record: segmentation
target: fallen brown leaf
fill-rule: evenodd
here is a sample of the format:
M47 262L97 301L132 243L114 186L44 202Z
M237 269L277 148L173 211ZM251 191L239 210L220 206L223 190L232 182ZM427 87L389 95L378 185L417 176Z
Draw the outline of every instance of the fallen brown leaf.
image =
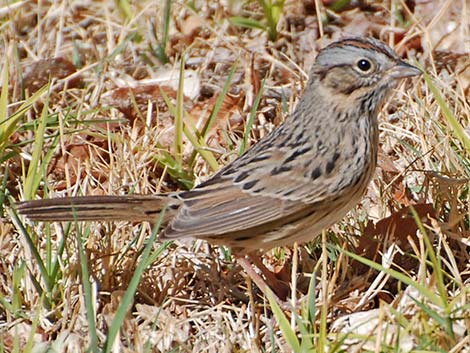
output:
M62 79L74 74L77 70L74 64L66 58L60 57L55 58L51 58L40 60L29 65L23 78L23 83L25 88L31 94L35 92L47 84L54 79ZM81 76L76 76L66 82L68 88L73 88L78 87L81 83ZM55 87L58 91L63 88L65 84L61 84Z

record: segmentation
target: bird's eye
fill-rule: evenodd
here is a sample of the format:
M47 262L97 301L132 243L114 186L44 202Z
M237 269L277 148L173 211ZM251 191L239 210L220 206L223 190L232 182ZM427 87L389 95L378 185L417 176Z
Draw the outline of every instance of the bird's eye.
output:
M357 61L356 65L359 70L363 72L369 72L372 67L372 63L367 59L361 59Z

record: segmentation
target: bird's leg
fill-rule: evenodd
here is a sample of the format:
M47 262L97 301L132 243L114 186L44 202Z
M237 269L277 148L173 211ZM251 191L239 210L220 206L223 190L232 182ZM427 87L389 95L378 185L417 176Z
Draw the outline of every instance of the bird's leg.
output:
M241 255L234 255L238 263L252 280L254 281L263 294L267 296L269 287L265 281L255 270L252 265L245 256ZM277 295L276 293L272 293L276 301L279 305L283 305L284 303Z
M285 301L289 294L289 288L288 284L277 278L275 274L266 267L262 261L260 256L255 253L249 253L248 256L251 260L254 265L259 269L265 278L267 283L269 283L269 286L275 293L279 298Z
M234 254L235 257L240 266L244 269L247 274L256 284L263 294L267 295L267 290L270 289L273 293L276 300L281 307L285 307L286 303L285 301L287 297L288 293L288 289L285 283L276 278L274 274L270 271L266 267L258 257L252 254L247 256L252 260L252 263L248 260L246 256ZM265 276L266 280L261 277L254 269L253 264L258 268L262 273Z

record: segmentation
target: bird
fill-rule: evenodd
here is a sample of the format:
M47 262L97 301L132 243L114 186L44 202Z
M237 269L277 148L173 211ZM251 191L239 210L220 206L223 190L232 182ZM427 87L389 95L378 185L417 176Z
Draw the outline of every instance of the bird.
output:
M310 241L323 230L338 222L358 203L368 187L376 169L379 131L378 114L392 91L404 78L421 75L421 70L403 60L386 44L372 37L350 37L333 42L320 50L311 69L304 91L290 117L249 149L192 190L150 195L83 196L24 201L16 204L18 213L34 221L114 221L155 222L164 208L163 227L159 235L161 241L185 238L203 239L213 244L228 246L244 253Z

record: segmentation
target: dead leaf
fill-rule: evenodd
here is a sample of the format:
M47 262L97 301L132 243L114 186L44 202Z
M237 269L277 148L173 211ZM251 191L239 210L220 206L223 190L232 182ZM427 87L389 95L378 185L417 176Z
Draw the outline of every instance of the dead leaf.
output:
M407 207L411 204L413 199L409 188L405 185L404 181L403 176L399 170L395 165L393 160L386 154L379 150L378 159L378 163L379 169L382 174L383 181L388 187L386 191L391 195L392 199L400 205Z
M412 206L406 207L381 220L376 223L370 222L367 226L356 249L356 253L367 258L376 260L377 255L382 248L386 239L389 243L396 242L402 249L406 250L409 246L409 242L408 237L416 238L418 227L414 218L411 212L411 207L413 207L423 224L430 224L430 218L436 218L436 213L432 204L427 203L425 204L416 204Z
M150 102L154 105L153 110L155 111L164 112L168 110L168 108L162 95L162 90L169 98L176 99L176 91L170 87L154 84L150 84L148 85L140 85L132 88L128 87L118 88L112 91L108 96L104 98L103 103L116 108L132 123L139 118L146 119L148 107L148 103Z
M77 182L80 179L86 176L87 171L81 167L85 162L91 158L91 153L99 153L99 156L93 156L93 158L99 160L107 157L106 154L106 141L93 141L95 142L79 143L72 143L65 146L66 152L60 154L53 159L49 165L48 175L49 174L53 175L55 179L60 181L55 188L57 190L64 190L67 186L65 175L69 175L69 181L73 184ZM102 183L108 179L108 176L105 171L99 171L94 168L91 172L94 177ZM97 146L94 149L92 145Z
M194 15L190 15L185 19L181 25L181 31L184 36L185 40L187 44L191 44L199 33L203 27L204 22L202 18L200 16Z
M30 64L26 73L23 78L23 82L24 86L29 92L31 94L35 92L53 80L63 79L75 73L77 70L74 64L70 61L62 57L51 58L38 61ZM66 81L67 87L72 88L78 87L81 83L81 76L77 76ZM59 90L64 87L64 83L55 87Z

